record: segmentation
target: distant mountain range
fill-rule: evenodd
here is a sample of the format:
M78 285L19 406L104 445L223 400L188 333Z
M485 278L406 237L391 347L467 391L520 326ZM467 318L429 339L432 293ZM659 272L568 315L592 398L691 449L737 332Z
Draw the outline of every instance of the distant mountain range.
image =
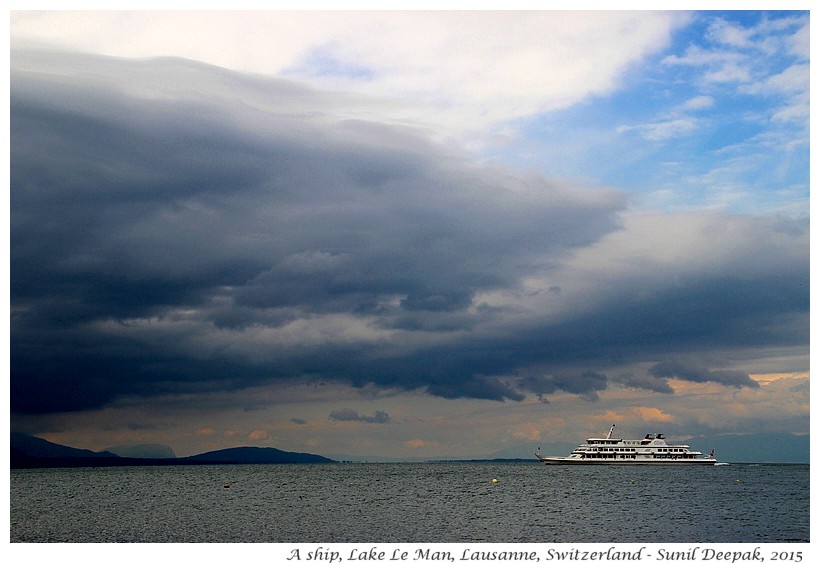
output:
M153 445L147 448L130 447L122 451L140 455L153 452L159 457L124 456L108 451L97 452L56 444L40 438L18 433L11 433L11 468L124 466L143 465L250 464L313 463L335 463L335 460L310 453L288 452L274 448L252 447L239 447L213 451L182 458L174 457L170 448Z

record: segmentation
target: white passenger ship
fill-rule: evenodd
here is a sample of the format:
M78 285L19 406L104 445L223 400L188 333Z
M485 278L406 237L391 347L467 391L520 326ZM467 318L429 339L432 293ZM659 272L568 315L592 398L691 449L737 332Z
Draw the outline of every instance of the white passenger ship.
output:
M585 444L578 445L568 457L552 457L535 454L544 464L646 464L669 465L677 464L690 465L713 465L717 462L713 450L705 457L701 452L690 450L688 445L680 444L667 444L664 434L648 434L642 439L627 439L613 438L615 426L613 425L605 438L588 438Z

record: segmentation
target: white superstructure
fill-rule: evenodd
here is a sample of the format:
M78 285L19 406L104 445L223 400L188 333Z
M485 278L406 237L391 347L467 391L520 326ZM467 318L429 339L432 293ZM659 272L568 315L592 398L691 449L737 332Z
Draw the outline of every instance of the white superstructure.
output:
M687 444L667 444L664 434L648 434L642 439L628 439L612 438L616 426L613 425L605 438L588 438L585 444L578 445L568 457L552 457L535 454L544 464L649 464L668 465L675 464L698 465L715 465L714 449L705 457L701 452L690 450Z

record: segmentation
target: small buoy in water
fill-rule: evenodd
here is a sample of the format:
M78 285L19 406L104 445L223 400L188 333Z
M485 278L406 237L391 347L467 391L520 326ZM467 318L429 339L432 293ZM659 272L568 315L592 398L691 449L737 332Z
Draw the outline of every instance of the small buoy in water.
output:
M230 483L224 483L223 488L230 488Z
M742 480L738 479L737 478L735 482L738 483L742 483Z
M499 482L498 479L494 478L493 477L492 482L493 484L497 484Z

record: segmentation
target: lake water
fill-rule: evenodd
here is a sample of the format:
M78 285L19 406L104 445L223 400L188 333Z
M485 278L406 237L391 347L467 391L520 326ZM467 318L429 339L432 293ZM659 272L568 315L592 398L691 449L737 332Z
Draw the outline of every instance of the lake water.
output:
M630 543L675 542L679 543L808 542L809 538L809 465L736 464L714 467L636 467L544 466L538 463L451 462L438 463L294 465L234 465L12 470L10 474L10 538L12 542L103 542L432 543L527 543Z

